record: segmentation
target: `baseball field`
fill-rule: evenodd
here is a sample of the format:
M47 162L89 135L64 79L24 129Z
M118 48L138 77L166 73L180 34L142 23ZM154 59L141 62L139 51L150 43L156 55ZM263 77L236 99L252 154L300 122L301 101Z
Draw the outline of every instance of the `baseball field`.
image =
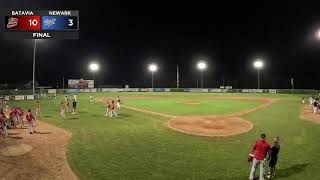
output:
M306 105L301 104L301 95L267 94L169 93L126 93L84 93L78 94L78 114L67 113L65 120L60 117L59 110L63 95L59 95L56 99L44 97L40 100L42 115L38 126L40 133L33 136L27 143L34 146L32 151L22 157L18 157L18 161L39 156L44 158L39 160L43 167L35 170L53 172L54 170L46 169L46 164L60 165L60 161L67 161L76 176L69 175L71 171L60 171L61 179L77 178L82 179L150 179L154 180L175 179L183 180L192 179L202 180L209 179L223 180L228 179L233 180L248 179L251 164L247 162L248 153L261 133L266 133L268 141L272 144L273 137L280 136L281 149L275 179L297 180L306 179L317 179L320 174L320 144L318 140L320 136L320 125L317 121L317 116L311 122L301 118L303 109L307 109ZM106 107L105 102L119 96L123 101L122 107L118 111L118 117L114 118L105 117ZM19 105L25 109L31 108L35 111L35 101L14 101L9 105ZM17 134L11 133L11 141L24 141L17 138ZM0 163L4 161L8 162L13 159L0 156ZM95 102L90 105L89 100L90 95L94 96ZM57 152L61 157L54 157ZM29 136L23 138L28 141ZM66 152L66 159L62 158ZM58 130L52 128L59 126Z

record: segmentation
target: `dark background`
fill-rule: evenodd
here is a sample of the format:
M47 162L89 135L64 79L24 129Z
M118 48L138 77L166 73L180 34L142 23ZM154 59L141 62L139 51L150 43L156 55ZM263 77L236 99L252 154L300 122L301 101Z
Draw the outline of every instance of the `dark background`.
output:
M320 25L320 16L319 3L314 3L303 1L243 1L236 2L230 1L175 1L122 1L118 0L101 2L94 0L84 2L72 0L65 1L49 0L30 0L26 1L16 0L2 0L0 8L1 16L8 10L55 10L76 9L80 10L80 40L70 40L60 41L48 40L38 43L36 80L42 85L61 86L62 77L91 79L92 75L88 70L87 66L90 61L99 61L101 68L95 77L99 84L129 85L137 87L150 86L151 74L147 70L148 63L152 61L158 63L159 71L155 73L155 87L176 87L176 67L178 63L180 70L180 87L196 87L196 82L200 77L200 73L195 67L197 60L202 59L207 61L209 66L204 75L205 87L218 87L222 85L231 85L235 88L256 88L257 72L252 66L252 61L257 58L265 60L265 66L261 73L261 88L290 88L290 78L294 76L296 88L320 88L319 76L320 54L320 39L316 38L315 34ZM15 83L27 81L32 79L32 68L33 44L32 40L9 41L0 36L0 48L1 52L0 61L0 83Z

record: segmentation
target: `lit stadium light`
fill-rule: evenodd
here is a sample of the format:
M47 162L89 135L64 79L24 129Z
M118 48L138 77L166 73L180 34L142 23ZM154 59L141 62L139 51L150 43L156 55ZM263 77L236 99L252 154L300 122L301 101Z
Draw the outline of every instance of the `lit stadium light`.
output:
M256 60L253 64L255 68L260 69L264 66L262 65L264 65L262 60L258 59L259 60Z
M96 63L92 63L89 65L89 69L93 72L95 72L99 70L99 65Z
M258 58L255 62L254 60L253 66L257 69L258 75L258 89L260 89L260 70L264 65L263 61L259 59Z
M149 71L153 72L157 71L157 65L155 64L150 64L149 67Z
M201 88L203 88L203 72L206 68L207 66L205 62L204 61L200 61L197 63L197 67L201 72Z
M197 67L198 69L202 71L202 70L206 69L206 63L202 61L200 61L199 63L198 61Z
M92 72L93 80L94 81L95 80L94 75L95 72L99 70L99 64L95 63L90 63L89 66L90 71Z
M157 65L153 63L151 64L150 64L148 68L152 75L152 90L154 86L153 77L154 72L158 71L157 70Z

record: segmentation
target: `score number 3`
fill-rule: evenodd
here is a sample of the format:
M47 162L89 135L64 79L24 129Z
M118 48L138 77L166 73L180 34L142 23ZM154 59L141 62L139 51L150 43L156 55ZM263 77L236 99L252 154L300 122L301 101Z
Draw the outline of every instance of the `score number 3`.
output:
M68 19L69 23L68 26L72 27L74 25L73 20L74 19Z

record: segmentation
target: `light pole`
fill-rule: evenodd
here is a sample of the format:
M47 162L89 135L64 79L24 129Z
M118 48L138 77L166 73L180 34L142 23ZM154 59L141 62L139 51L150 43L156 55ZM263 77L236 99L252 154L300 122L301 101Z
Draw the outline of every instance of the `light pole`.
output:
M151 71L152 77L152 90L154 88L153 75L155 71L156 73L157 69L157 65L155 64L150 64L149 67L149 71Z
M37 39L34 40L34 45L33 60L33 78L32 82L33 92L33 97L35 94L35 65L36 57L36 53Z
M255 61L254 60L253 66L257 69L258 75L258 89L260 89L260 70L263 66L264 65L262 60L258 59Z
M206 68L206 63L204 61L200 61L199 63L198 61L197 68L200 70L201 74L201 88L203 88L203 72Z
M89 68L92 73L93 77L93 82L94 80L94 73L99 70L99 65L98 64L93 62L94 63L90 63L89 65Z

